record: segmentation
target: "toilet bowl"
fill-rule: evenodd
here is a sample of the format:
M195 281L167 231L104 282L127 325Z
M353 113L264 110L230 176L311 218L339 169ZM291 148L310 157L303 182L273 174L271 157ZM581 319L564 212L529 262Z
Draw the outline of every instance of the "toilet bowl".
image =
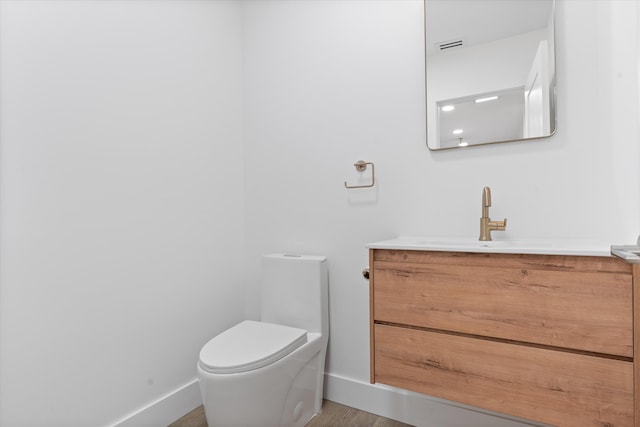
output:
M321 411L322 402L324 367L328 336L328 278L326 257L316 256L299 256L277 254L262 256L261 311L260 321L246 320L214 337L201 350L197 370L205 413L209 427L223 426L302 427L315 415Z

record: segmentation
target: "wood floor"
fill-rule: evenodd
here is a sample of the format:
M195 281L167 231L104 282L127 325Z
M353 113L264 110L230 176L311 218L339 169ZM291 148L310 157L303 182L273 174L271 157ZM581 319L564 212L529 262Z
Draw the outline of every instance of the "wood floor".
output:
M305 427L412 427L407 424L377 416L373 414L348 407L331 401L324 400L321 414L313 418ZM202 405L170 425L169 427L208 427L205 417L203 407Z

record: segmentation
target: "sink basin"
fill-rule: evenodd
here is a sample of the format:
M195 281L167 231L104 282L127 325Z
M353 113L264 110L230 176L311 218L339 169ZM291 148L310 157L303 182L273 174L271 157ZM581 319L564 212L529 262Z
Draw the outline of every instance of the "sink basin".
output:
M484 241L474 240L476 241L468 240L425 240L414 243L417 245L428 247L436 247L453 248L451 249L460 248L489 248L505 246L510 243L506 241Z

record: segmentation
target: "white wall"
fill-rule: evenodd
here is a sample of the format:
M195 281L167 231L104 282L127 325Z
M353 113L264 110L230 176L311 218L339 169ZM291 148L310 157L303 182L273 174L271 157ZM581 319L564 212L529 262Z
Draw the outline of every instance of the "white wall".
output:
M194 377L198 353L204 341L244 317L244 294L241 265L243 246L242 72L240 6L234 1L73 1L1 1L0 6L0 183L0 298L1 344L0 426L95 426L112 424L186 386L190 401L164 409L164 422L186 413L184 406L200 404ZM161 425L157 419L138 417L130 425Z
M508 229L496 238L572 238L601 239L614 243L634 243L639 231L638 121L635 31L636 2L564 0L557 1L558 130L555 136L544 140L488 146L442 152L428 152L425 143L424 53L422 0L274 1L250 1L245 9L245 91L248 259L252 274L257 278L257 254L271 250L327 254L330 267L331 333L328 358L329 390L334 378L342 378L360 391L369 388L368 288L360 273L368 263L365 243L401 235L477 237L482 186L493 188L492 218L509 218ZM378 181L374 189L345 191L343 181L357 182L353 163L359 159L375 162ZM368 408L402 415L408 421L418 422L406 400L386 400L380 406ZM366 396L339 388L328 397L340 396L344 403L367 407ZM432 426L465 426L462 409Z

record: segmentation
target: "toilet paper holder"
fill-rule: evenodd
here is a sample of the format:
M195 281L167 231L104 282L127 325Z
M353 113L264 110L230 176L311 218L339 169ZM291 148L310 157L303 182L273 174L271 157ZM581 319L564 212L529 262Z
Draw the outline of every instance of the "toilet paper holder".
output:
M367 165L371 165L371 183L363 185L356 185L350 186L345 180L344 184L345 188L349 189L360 188L364 188L373 187L375 184L375 165L371 162L367 162L360 160L353 164L358 172L363 172L367 170Z

